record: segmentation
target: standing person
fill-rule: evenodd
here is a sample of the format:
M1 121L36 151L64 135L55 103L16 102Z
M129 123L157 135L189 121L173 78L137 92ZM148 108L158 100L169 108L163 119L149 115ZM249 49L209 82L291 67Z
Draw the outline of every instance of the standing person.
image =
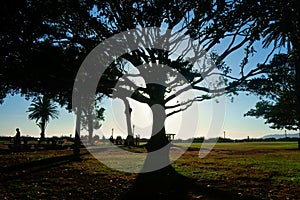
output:
M140 137L139 133L136 137L136 146L139 146L140 144Z
M15 144L21 144L21 139L20 138L21 134L18 127L17 129L16 127L16 133L15 140Z

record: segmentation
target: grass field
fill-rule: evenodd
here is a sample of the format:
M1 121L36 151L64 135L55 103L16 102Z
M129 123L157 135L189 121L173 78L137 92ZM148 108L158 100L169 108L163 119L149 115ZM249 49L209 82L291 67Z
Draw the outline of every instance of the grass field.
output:
M215 184L228 190L233 190L241 194L250 193L261 198L272 199L300 199L300 151L297 150L297 143L293 142L254 142L252 143L219 143L215 145L213 150L206 157L201 159L197 157L197 151L201 145L199 144L192 144L193 151L188 151L179 159L173 164L179 173L197 180L207 183L208 185Z
M227 149L259 149L263 150L268 149L297 149L298 145L297 142L244 142L242 143L217 143L214 145L214 149L222 149L220 148ZM182 146L186 147L189 146L192 148L200 148L202 145L202 143L191 143L193 144L185 143L174 143L175 145Z
M249 199L247 195L260 199L300 199L300 152L297 148L297 143L289 142L259 142L255 143L220 143L216 144L211 152L205 158L199 158L198 154L201 144L194 144L176 161L172 165L179 174L183 175L192 181L197 187L191 189L188 194L190 199L227 199L225 198L212 198L203 191L212 189L226 192L237 195L242 199ZM40 169L26 168L20 168L3 171L1 171L0 198L5 199L110 199L120 199L126 193L132 190L138 174L121 172L109 168L101 163L88 152L82 156L80 161L61 162L57 164L53 162L47 166ZM70 150L54 151L23 152L1 155L1 165L2 169L24 163L30 163L41 160L72 154ZM134 152L144 152L144 149L135 149ZM183 142L175 145L187 146Z

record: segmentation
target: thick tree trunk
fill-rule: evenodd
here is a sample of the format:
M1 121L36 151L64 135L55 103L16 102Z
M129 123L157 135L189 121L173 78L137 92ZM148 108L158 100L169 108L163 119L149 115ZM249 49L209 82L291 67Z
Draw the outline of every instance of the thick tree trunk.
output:
M89 140L89 144L93 145L92 144L94 143L93 138L93 127L94 129L93 124L93 117L91 109L90 111L89 109L87 117L88 123Z
M170 166L169 152L170 148L170 144L166 136L165 127L166 114L164 106L164 101L165 87L160 85L155 84L147 85L152 89L152 93L150 93L150 96L153 101L151 108L153 115L152 135L146 146L147 152L148 150L148 155L145 161L143 170L144 172L158 170L158 169L167 168Z
M129 146L134 146L134 141L132 127L131 119L131 115L132 109L131 110L129 102L126 98L124 99L123 100L125 107L125 114L126 118L127 130L128 134L126 139L125 146L131 147Z
M143 172L146 172L158 170L164 168L168 168L170 164L169 153L170 148L170 144L166 136L165 128L164 124L165 120L165 115L164 110L161 110L155 106L151 107L153 114L153 126L152 135L146 146L146 148L148 152L148 154L143 167Z
M75 137L73 152L73 153L75 156L79 156L80 154L80 131L81 117L82 111L80 107L78 107L77 110L76 122Z
M165 121L166 117L165 110L161 107L157 105L155 105L151 108L153 115L153 119L152 134L150 139L148 142L146 147L148 152L151 152L156 151L160 149L169 143L169 142L166 136L165 127Z

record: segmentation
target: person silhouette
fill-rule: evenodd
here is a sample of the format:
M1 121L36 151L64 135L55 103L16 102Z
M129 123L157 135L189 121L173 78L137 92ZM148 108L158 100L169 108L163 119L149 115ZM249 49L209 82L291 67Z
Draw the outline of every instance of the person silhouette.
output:
M20 138L21 134L19 128L16 128L16 133L15 140L15 144L21 144L21 139Z

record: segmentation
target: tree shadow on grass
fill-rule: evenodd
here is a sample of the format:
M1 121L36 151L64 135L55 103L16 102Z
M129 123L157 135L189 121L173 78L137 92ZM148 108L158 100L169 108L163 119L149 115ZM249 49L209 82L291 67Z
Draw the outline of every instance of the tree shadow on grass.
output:
M188 200L192 199L219 200L236 199L234 200L250 199L254 200L259 199L252 196L248 196L244 195L242 196L225 191L199 184L194 180L184 176L178 173L171 165L167 167L153 172L139 174L131 190L121 197L122 200L128 200L126 199L135 200L139 199L164 200Z
M136 179L134 184L132 190L125 194L122 199L142 199L157 199L187 199L188 194L187 193L188 186L187 183L187 178L177 173L173 167L169 166L167 167L153 172L143 173L139 174Z
M81 161L81 160L80 156L88 153L82 153L79 155L75 155L71 154L71 155L60 156L42 159L43 160L36 160L29 162L22 163L6 167L0 167L0 172L1 177L0 178L0 182L5 182L5 181L24 177L25 176L33 173L36 172L49 169L54 167L57 166L76 161Z

